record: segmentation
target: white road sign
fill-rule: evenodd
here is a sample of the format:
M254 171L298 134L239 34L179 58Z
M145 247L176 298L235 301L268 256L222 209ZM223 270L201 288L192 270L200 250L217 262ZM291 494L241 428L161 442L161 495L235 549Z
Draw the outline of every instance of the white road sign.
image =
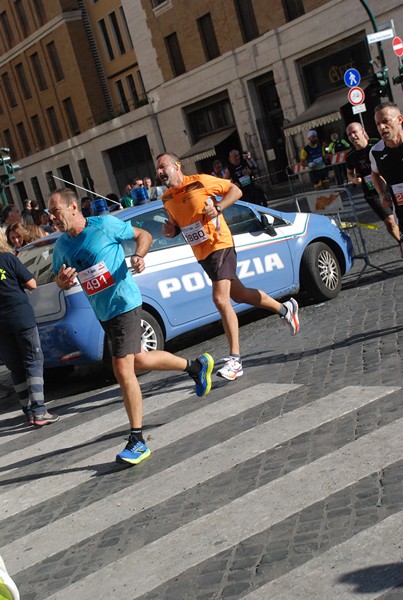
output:
M365 94L362 88L358 87L354 87L349 90L348 95L348 99L350 103L354 105L358 105L363 103L365 98Z
M353 114L358 114L366 111L366 108L365 103L363 103L361 104L352 106L352 110Z
M387 30L380 31L370 34L369 34L365 37L367 37L368 44L371 44L380 42L387 39L391 39L393 38L395 34L393 29L385 29Z

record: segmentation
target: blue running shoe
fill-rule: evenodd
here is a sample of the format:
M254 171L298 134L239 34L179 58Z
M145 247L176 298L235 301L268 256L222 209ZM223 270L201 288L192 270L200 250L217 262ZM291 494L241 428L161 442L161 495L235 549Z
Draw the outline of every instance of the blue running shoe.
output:
M203 355L197 358L202 367L199 373L194 377L196 394L198 397L202 397L206 395L210 392L212 383L211 379L211 375L214 367L214 360L208 353L204 353Z
M145 443L141 442L134 436L130 434L126 447L116 457L116 461L120 463L138 464L139 463L150 456L151 452Z

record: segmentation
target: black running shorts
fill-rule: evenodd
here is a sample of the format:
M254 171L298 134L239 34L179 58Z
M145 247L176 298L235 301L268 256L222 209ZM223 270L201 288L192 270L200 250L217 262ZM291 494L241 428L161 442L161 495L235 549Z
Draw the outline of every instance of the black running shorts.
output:
M109 320L100 323L106 334L111 352L112 356L118 358L122 358L130 354L139 354L141 351L141 338L142 334L140 313L141 307L138 307L130 311L117 316Z
M378 195L370 197L369 196L365 198L368 204L381 220L383 221L389 216L393 213L392 207L386 207L388 208L383 207L380 197Z
M236 278L237 255L234 247L222 249L213 252L205 259L199 261L199 263L212 281L225 280L223 279L232 280Z

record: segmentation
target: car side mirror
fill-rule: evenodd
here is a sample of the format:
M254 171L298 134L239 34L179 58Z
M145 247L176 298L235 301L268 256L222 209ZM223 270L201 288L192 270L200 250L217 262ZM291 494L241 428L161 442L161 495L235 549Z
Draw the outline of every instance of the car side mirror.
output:
M261 213L261 221L264 228L264 229L269 236L274 237L278 234L277 233L274 226L274 218L272 215L265 213Z

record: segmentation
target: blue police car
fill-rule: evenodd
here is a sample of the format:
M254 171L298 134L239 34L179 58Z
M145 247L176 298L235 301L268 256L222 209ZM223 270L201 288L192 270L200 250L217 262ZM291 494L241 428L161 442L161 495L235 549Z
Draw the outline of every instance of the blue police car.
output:
M317 301L331 299L340 292L343 277L352 267L352 243L350 237L330 217L308 213L285 213L239 201L224 211L234 239L238 258L238 277L249 287L261 288L276 299L303 291ZM133 274L141 290L143 299L143 345L147 350L162 349L165 341L218 320L220 316L211 298L211 282L194 258L192 250L181 235L167 239L162 233L162 225L167 216L161 202L157 201L112 213L114 217L131 222L132 226L144 228L153 235L153 243L145 260L146 268L142 274ZM19 257L37 281L39 287L28 295L35 311L45 360L45 367L50 368L71 364L87 364L108 359L108 350L103 332L79 283L67 291L60 290L54 280L52 269L52 257L55 241L60 234L56 233L34 242L21 250ZM125 243L125 252L128 262L135 249L135 241ZM246 311L250 306L240 304L235 306L237 312Z

